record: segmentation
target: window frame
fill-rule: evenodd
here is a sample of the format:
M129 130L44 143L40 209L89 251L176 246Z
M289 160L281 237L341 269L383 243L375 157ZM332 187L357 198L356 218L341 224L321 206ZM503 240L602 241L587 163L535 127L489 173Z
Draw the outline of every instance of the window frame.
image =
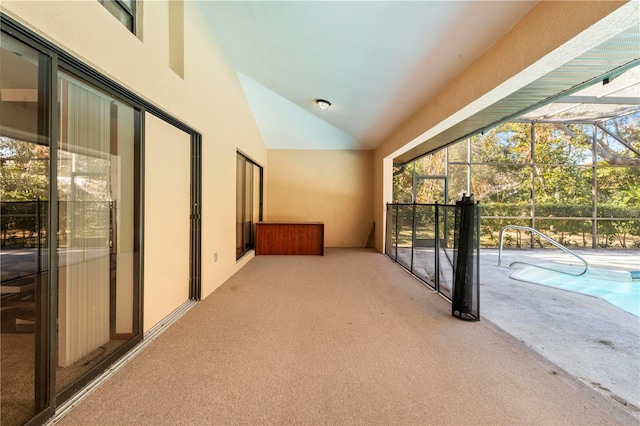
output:
M258 195L257 217L259 222L263 220L264 171L263 167L240 151L236 151L236 165L239 166L239 160L242 160L242 174L236 169L236 227L240 226L241 232L236 228L236 260L239 260L256 247L255 234L256 223L252 221L246 221L247 215L254 218L256 211L255 206L251 205L251 211L247 210L247 199L248 191L251 191L251 199L254 200L256 195ZM255 195L256 188L254 188L255 177L252 173L253 178L251 182L247 182L247 166L255 167L253 172L258 171L259 183L258 194ZM241 205L242 215L242 221L238 222L240 214L237 209ZM250 225L248 235L246 235L247 225ZM242 186L240 189L240 177L242 176Z
M117 19L130 31L135 35L137 33L136 22L136 6L137 0L131 0L131 8L122 0L97 0L104 8ZM119 16L116 16L113 12L107 5L112 5L123 13L130 18L131 22L131 27L122 22Z

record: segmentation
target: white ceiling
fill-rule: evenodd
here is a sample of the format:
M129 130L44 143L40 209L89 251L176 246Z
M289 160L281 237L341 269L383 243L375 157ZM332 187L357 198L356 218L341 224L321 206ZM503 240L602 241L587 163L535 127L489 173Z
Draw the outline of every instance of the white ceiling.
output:
M400 125L416 112L505 33L535 5L537 1L369 1L347 2L321 1L198 1L200 8L237 71L264 140L269 149L374 149ZM314 105L317 98L328 99L333 105L324 112Z

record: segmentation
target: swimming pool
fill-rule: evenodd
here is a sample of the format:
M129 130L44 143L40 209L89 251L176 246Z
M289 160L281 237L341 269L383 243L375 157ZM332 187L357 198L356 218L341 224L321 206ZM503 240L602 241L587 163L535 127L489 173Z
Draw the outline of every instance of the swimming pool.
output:
M640 279L634 279L639 276L637 271L625 271L589 268L585 274L579 276L569 275L569 273L579 273L584 268L581 266L567 265L555 263L543 263L538 266L555 269L555 271L544 269L530 265L516 270L511 274L510 278L522 281L556 288L601 298L618 307L640 318Z

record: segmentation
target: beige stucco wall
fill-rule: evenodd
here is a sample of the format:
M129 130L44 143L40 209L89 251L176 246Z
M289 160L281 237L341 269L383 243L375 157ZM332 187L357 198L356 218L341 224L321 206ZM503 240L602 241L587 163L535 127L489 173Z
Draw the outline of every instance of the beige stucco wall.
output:
M235 170L236 150L240 149L256 161L266 166L267 152L235 72L215 37L210 31L195 2L184 1L184 79L169 67L169 3L165 1L142 1L143 33L137 38L125 28L96 1L14 1L2 0L0 10L64 49L93 68L124 86L202 133L203 194L202 215L202 294L207 296L252 257L247 255L240 263L235 261ZM218 253L218 261L214 263L214 253ZM186 234L180 238L186 241L190 236ZM154 324L145 324L146 330Z
M325 247L364 247L373 220L371 176L372 172L372 151L320 150L269 150L265 184L266 191L269 195L269 201L265 213L265 219L269 221L320 221L325 223Z
M392 133L374 153L373 194L375 222L384 224L384 203L391 202L392 196L391 190L392 158L406 149L407 144L416 144L422 142L479 111L483 108L531 82L565 62L574 58L598 43L597 37L606 37L607 30L612 36L616 33L615 25L596 34L591 29L598 22L602 28L602 20L628 2L610 1L541 1L516 25L413 116ZM375 247L382 252L384 235L379 226L375 238Z

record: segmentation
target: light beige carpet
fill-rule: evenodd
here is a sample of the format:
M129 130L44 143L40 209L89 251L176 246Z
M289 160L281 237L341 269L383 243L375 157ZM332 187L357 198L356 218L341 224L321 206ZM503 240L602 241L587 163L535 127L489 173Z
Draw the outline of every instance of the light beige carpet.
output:
M486 321L468 323L450 316L450 304L401 269L385 256L370 250L348 249L326 249L326 256L258 256L191 311L62 420L60 424L146 424L150 425L271 424L334 425L365 424L403 425L408 424L632 424L637 421L590 389L559 370Z

